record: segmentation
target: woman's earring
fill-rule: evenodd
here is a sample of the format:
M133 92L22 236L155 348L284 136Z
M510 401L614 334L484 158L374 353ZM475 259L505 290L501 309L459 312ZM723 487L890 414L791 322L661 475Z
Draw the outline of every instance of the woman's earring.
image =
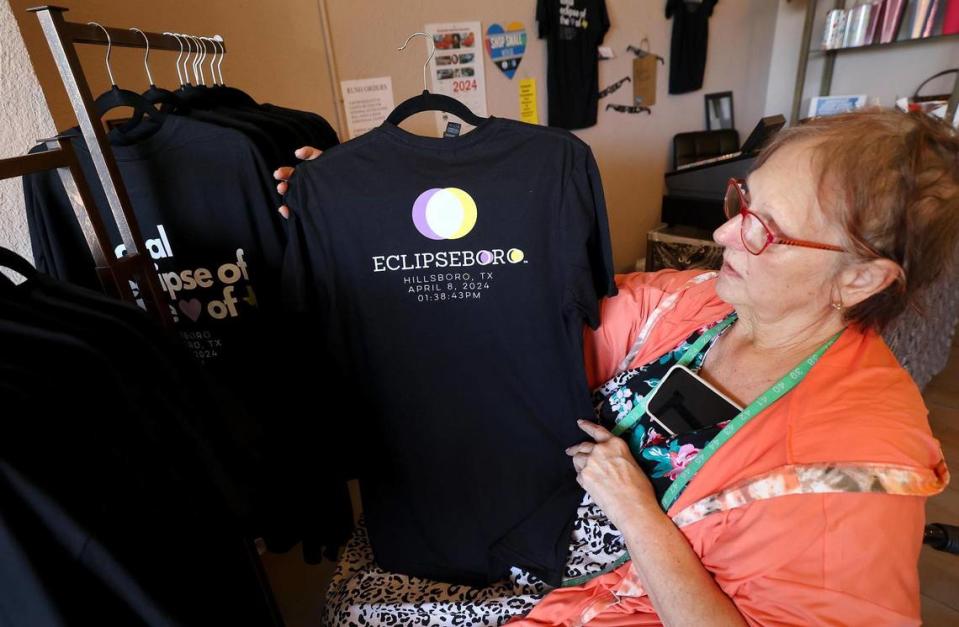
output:
M844 308L842 303L840 302L834 302L833 304L832 302L832 307L838 311L838 312L842 312Z

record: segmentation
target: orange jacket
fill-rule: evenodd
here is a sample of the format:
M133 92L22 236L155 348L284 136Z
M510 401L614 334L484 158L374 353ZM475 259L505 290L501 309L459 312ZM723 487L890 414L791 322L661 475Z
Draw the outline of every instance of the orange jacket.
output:
M808 493L763 498L711 514L680 528L708 570L751 625L874 624L916 625L920 619L917 563L923 530L925 497L942 490L948 479L938 442L931 435L921 394L877 333L848 328L794 390L752 420L710 458L667 513L673 518L704 498L762 475L780 477L792 469L860 467L903 469L917 481L899 493L851 492ZM673 307L657 321L630 367L638 366L676 346L695 329L724 317L732 309L715 295L714 279L683 289L702 270L617 276L619 294L603 303L601 327L586 335L586 361L591 383L597 385L611 378L651 312L671 294L678 294ZM516 625L653 625L661 623L629 562L581 586L554 590Z

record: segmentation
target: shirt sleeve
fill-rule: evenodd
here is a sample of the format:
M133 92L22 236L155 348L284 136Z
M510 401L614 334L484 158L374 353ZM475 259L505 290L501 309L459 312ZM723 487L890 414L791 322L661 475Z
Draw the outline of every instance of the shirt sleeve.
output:
M611 25L605 0L599 0L598 5L600 16L600 24L601 26L599 38L599 43L603 43L602 42Z
M286 228L283 219L277 211L282 201L273 183L269 169L261 153L251 141L241 136L237 144L238 158L233 168L236 186L246 205L248 223L255 234L257 246L256 251L266 265L274 282L281 271L286 243Z
M925 497L868 493L854 494L846 493L775 498L731 511L702 560L750 625L807 625L811 624L918 625L920 621L919 588L917 565L923 532Z
M651 315L668 296L683 289L695 277L702 274L702 270L681 271L667 269L652 273L629 273L615 276L617 291L615 296L603 300L600 305L600 324L598 328L585 330L584 356L588 381L593 388L615 376L620 363L627 354ZM671 311L667 312L653 327L643 350L636 357L630 366L642 365L644 359L660 355L669 348L664 345L664 337L684 339L701 322L713 321L728 313L730 307L717 298L711 287L704 283L687 290Z
M538 34L539 38L546 38L551 34L553 29L552 20L552 0L537 0L536 18L538 25Z
M673 17L676 7L676 0L667 0L665 6L665 18L669 19Z
M599 302L604 296L616 294L608 221L601 178L591 151L586 146L578 146L573 154L574 162L571 173L565 185L563 197L563 231L565 243L563 249L568 271L566 299L566 306L577 309L590 326L594 328L599 325Z
M296 458L289 461L291 490L299 493L298 514L303 531L303 553L309 563L319 562L321 554L335 560L337 547L346 543L352 530L352 511L345 481L355 476L360 455L354 444L358 441L343 418L351 410L343 395L349 388L343 365L336 356L342 347L337 344L342 338L335 316L337 304L330 230L323 222L317 203L322 202L306 171L310 166L300 165L291 180L286 200L290 210L287 245L282 270L283 303L286 313L279 341L283 343L285 363L281 363L286 379L287 406L297 408L302 412L296 421ZM317 448L317 443L336 443L333 447ZM309 364L302 368L293 364Z
M331 271L333 263L330 253L328 234L317 222L317 217L310 209L309 204L311 181L299 170L291 177L286 201L290 211L288 222L288 240L284 256L282 272L282 288L284 309L293 313L313 313L325 318L334 304L334 291L331 287Z

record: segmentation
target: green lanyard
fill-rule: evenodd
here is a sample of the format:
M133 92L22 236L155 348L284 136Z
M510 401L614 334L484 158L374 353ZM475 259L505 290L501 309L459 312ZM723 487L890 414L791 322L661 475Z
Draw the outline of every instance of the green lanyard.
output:
M745 424L796 386L840 336L844 329L835 334L810 356L801 362L742 411L721 430L700 452L668 488L660 502L665 512L673 505L685 487L693 477L716 451L733 437ZM703 334L684 354L677 363L687 366L710 341L736 320L735 311ZM618 435L633 426L645 412L645 402L639 402L612 431L613 435ZM602 572L566 580L560 584L564 587L580 585L596 576L612 571L628 561L630 557L628 551Z
M737 314L734 312L701 335L690 347L679 360L677 364L687 367L705 346L737 319ZM634 426L646 412L646 403L644 397L633 408L628 414L616 424L612 430L613 435L620 435Z
M782 397L802 381L811 369L828 349L835 343L842 333L844 329L835 334L810 356L801 362L749 405L724 427L699 453L673 482L666 491L661 502L664 511L668 510L678 498L684 488L698 471L722 445L729 441L742 427L758 414ZM706 343L700 341L708 334L704 334L687 352L679 361L685 365L693 359ZM728 318L714 328L731 320Z

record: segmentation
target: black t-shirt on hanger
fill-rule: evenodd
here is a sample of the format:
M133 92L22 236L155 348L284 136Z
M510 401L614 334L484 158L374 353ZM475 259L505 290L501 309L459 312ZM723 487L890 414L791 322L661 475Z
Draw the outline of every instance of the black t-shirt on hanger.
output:
M701 0L694 2L688 2L684 0L667 0L665 11L666 19L673 18L673 25L670 54L669 94L680 94L699 90L702 86L707 56L709 19L718 0Z
M499 579L515 564L556 585L564 568L570 528L582 494L564 449L584 438L575 421L591 414L582 358L583 324L598 325L598 299L615 292L605 204L598 170L588 146L567 132L492 117L470 133L452 138L419 137L387 123L296 168L288 200L292 212L283 282L291 306L325 334L325 349L341 376L313 375L312 387L321 396L346 407L337 419L323 423L332 441L340 441L341 464L353 465L360 476L365 515L377 563L387 570L446 581L482 585ZM306 411L302 420L324 420Z
M550 126L567 129L579 129L595 125L597 119L598 87L598 48L610 26L605 0L538 0L536 18L538 22L539 37L547 39L548 57L547 89L548 93L548 122Z
M0 338L3 346L0 385L9 419L0 438L0 490L4 516L0 517L0 552L12 559L0 560L0 604L14 624L73 624L97 612L107 624L207 624L218 619L276 625L267 595L263 592L250 544L242 542L240 520L249 513L241 475L231 473L232 462L248 452L235 447L235 418L205 384L207 380L176 346L160 335L139 310L38 277L0 295Z
M302 124L311 140L314 148L325 150L339 143L336 132L325 118L315 113L288 108L264 102L260 107L263 111L279 113L288 116Z
M285 222L275 211L280 202L265 164L250 139L238 131L169 114L158 129L143 121L128 134L110 131L111 146L149 253L157 269L181 338L193 354L231 395L232 400L256 417L266 433L263 454L272 460L274 499L262 530L272 548L284 551L308 534L312 538L305 550L316 557L324 544L345 541L351 516L348 499L342 490L324 491L317 483L323 461L304 448L308 440L282 407L301 391L285 389L288 381L279 349L291 328L280 320L280 273L286 240ZM24 177L27 211L35 262L39 270L81 286L100 289L92 258L55 170ZM123 254L123 246L84 142L79 137L72 142L100 213L105 216L115 254ZM331 527L336 538L319 539ZM314 491L308 496L302 488L306 480ZM317 522L324 515L330 522Z
M274 209L280 202L273 189L268 170L250 141L238 132L170 114L157 129L145 121L126 135L115 129L109 134L113 151L149 254L159 271L161 287L171 300L171 311L181 331L195 338L190 342L198 359L215 364L224 355L240 355L249 348L231 345L225 338L234 334L247 335L251 324L244 324L264 310L276 310L279 300L279 274L286 237L283 222ZM30 222L42 230L36 233L35 262L39 270L87 287L98 288L93 261L55 171L26 177L32 182L26 211L39 215ZM114 254L120 256L126 252L98 181L91 157L81 137L72 140L79 161L109 232ZM59 267L69 270L64 276L57 273Z

